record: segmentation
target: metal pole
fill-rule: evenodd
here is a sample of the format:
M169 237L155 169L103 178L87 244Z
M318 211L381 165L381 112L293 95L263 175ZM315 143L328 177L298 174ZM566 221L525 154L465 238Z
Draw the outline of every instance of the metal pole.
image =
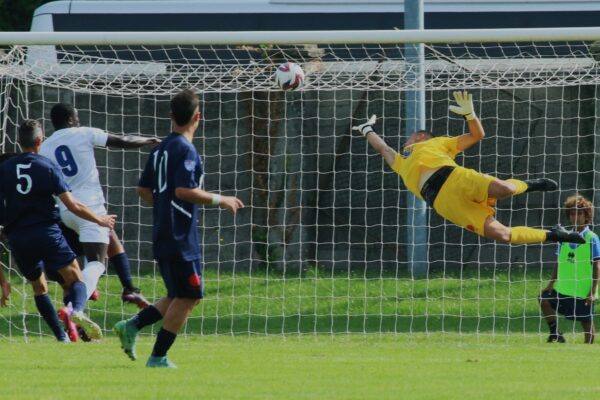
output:
M405 44L405 54L408 70L407 85L415 89L406 91L405 112L405 136L409 136L414 132L425 128L425 106L424 53L424 44ZM428 229L426 204L408 191L407 198L407 233L408 265L409 271L413 276L427 274L428 268ZM424 30L424 17L423 0L404 0L404 29L419 30Z
M261 43L270 44L353 44L376 43L380 44L417 43L457 43L474 42L478 43L554 41L584 41L600 39L600 27L573 27L571 28L551 28L478 29L396 30L308 31L253 31L231 32L110 32L0 32L0 45L156 45L251 44ZM406 9L416 0L406 0Z

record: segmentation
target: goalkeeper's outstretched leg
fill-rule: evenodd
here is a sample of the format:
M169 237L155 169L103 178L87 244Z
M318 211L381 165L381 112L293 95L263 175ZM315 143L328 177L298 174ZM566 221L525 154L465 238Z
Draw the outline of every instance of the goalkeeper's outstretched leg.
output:
M486 219L484 226L484 236L501 243L520 244L539 243L547 241L579 243L585 243L585 239L575 231L568 231L559 225L549 230L528 227L526 226L508 227L504 225L491 216Z
M490 182L488 189L488 196L492 199L500 200L524 193L543 191L553 191L558 189L558 185L556 181L547 178L543 178L530 180L524 180L513 179L501 180L496 178Z

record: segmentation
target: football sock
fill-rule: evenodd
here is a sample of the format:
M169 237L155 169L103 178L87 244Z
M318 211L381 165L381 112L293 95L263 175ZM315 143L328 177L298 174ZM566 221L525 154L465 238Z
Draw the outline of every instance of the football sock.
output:
M550 331L550 335L551 334L555 335L558 334L558 328L557 321L555 320L551 322L548 322L549 327Z
M83 278L84 283L85 281L86 292L87 296L86 299L90 299L89 298L97 287L99 279L104 272L105 268L104 264L98 261L92 261L86 263L84 268L82 272Z
M157 335L156 341L152 352L152 356L157 357L164 357L174 342L178 334L166 330L163 328L161 328Z
M131 271L130 264L126 253L124 252L114 256L109 259L109 262L115 269L120 281L123 288L129 291L133 291L134 289L132 282Z
M66 306L68 306L71 301L71 295L70 293L66 295L64 295L63 300L63 304Z
M35 303L37 308L39 312L53 332L57 340L62 341L65 339L66 335L62 327L60 322L56 311L48 295L48 294L34 296Z
M136 315L129 320L135 327L139 330L146 326L151 325L161 320L163 317L160 313L157 308L151 305L141 311Z
M527 191L528 187L527 183L521 180L520 180L512 178L510 179L505 180L515 185L516 186L516 190L514 194L512 195L515 196L521 194Z
M540 243L546 241L547 236L547 232L546 230L527 227L524 226L512 227L511 232L510 244L517 244Z
M83 311L88 297L86 297L86 285L80 281L75 281L70 288L70 300L72 305L73 311L77 312L79 311Z

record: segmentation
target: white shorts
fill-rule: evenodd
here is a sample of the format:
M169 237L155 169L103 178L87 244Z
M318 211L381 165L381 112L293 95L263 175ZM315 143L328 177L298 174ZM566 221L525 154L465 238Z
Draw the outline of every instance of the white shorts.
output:
M61 209L61 219L65 225L79 234L79 241L82 243L100 243L109 244L109 235L110 231L109 228L99 226L98 224L88 221L77 216L70 211ZM101 216L106 215L107 212L103 204L97 204L99 205L89 206L89 207L96 215Z

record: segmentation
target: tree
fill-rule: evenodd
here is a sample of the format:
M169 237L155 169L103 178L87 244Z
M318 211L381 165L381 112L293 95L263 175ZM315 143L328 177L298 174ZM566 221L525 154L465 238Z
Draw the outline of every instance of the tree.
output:
M31 26L32 17L35 9L43 4L48 3L53 0L0 0L0 31L29 31Z

